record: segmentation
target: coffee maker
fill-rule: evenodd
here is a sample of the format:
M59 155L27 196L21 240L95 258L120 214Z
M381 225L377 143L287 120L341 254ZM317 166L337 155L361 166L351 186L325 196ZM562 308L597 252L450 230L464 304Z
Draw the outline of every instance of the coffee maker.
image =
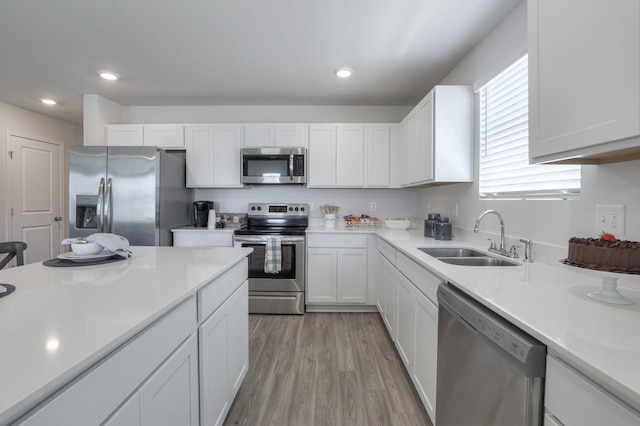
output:
M209 210L214 209L214 202L210 201L197 201L193 203L194 223L194 227L207 227L208 222Z

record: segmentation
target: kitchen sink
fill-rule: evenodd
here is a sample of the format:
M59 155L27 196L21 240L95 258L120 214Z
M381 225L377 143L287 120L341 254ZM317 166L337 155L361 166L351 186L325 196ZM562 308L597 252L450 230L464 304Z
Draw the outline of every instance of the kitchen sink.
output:
M488 255L482 252L467 248L449 247L418 247L418 250L422 251L427 254L436 258L443 257L473 257L482 256L486 257Z
M519 264L508 260L492 257L484 256L486 257L442 257L437 259L443 262L455 265L470 266L518 266Z
M464 266L518 266L519 264L509 260L496 257L487 254L487 253L468 248L452 247L416 247L421 251L445 263Z

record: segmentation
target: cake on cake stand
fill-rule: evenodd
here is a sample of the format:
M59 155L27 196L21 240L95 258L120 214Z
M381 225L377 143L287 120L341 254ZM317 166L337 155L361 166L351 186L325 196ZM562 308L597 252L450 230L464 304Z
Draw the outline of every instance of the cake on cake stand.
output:
M588 292L586 296L594 300L605 303L620 305L630 305L635 303L624 296L617 290L617 283L618 279L639 279L640 275L634 274L628 274L611 272L585 268L580 267L569 264L566 259L561 259L560 263L575 270L594 276L602 278L602 286L599 288L593 286L593 291Z

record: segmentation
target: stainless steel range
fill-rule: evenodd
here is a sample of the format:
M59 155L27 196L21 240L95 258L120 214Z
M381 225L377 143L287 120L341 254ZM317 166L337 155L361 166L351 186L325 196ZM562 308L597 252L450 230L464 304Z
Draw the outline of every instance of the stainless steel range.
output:
M303 314L305 309L305 231L308 225L309 209L308 204L264 203L250 203L248 210L248 227L234 230L234 246L239 247L251 247L254 251L249 257L249 313L286 314ZM277 264L274 269L274 259Z

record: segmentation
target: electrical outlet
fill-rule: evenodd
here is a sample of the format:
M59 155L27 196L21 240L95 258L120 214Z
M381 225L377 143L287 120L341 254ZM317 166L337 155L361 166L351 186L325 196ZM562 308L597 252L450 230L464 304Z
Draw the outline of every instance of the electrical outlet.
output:
M611 233L617 237L619 237L625 234L625 205L596 205L596 233L599 234L603 232Z
M371 211L375 211L377 207L376 204L376 202L371 202L370 205L370 209Z

